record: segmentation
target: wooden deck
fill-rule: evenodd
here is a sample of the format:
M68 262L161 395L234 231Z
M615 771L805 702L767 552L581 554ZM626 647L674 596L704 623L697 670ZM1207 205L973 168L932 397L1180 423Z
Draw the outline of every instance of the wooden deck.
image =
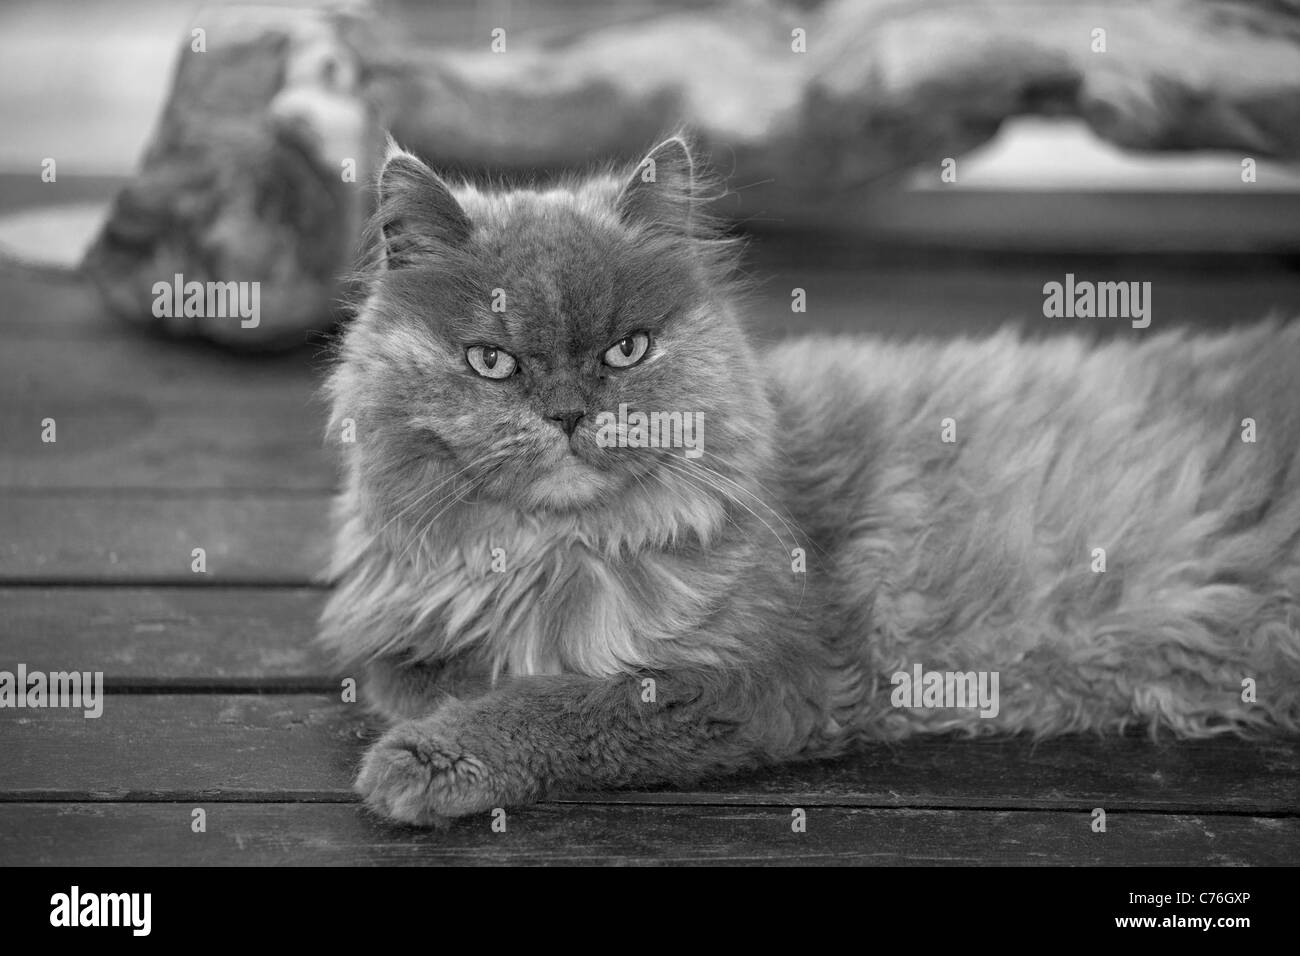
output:
M779 863L1293 864L1300 860L1300 742L1153 743L1138 739L968 742L934 739L871 749L851 759L722 781L690 790L572 795L509 813L506 833L493 833L488 817L461 820L444 833L388 826L364 813L349 790L354 768L377 727L340 699L339 684L311 646L334 471L321 442L321 411L313 397L322 357L313 349L274 358L235 357L210 349L148 339L105 316L91 293L77 282L0 265L0 669L104 671L109 692L101 719L59 709L0 710L0 864ZM776 276L756 303L756 326L771 334L790 330L789 287L808 288L810 308L803 327L912 333L984 328L1033 315L1057 266L909 268L878 261L865 273L852 260L760 244L757 271ZM1276 307L1300 311L1300 275L1282 268L1214 274L1164 263L1179 280L1162 285L1162 313L1196 323L1255 318ZM206 549L207 573L191 572L193 548ZM44 418L57 421L57 443L40 441ZM791 832L792 809L807 811L807 832ZM1105 834L1090 827L1097 806L1108 814ZM192 832L194 809L206 812L206 833Z

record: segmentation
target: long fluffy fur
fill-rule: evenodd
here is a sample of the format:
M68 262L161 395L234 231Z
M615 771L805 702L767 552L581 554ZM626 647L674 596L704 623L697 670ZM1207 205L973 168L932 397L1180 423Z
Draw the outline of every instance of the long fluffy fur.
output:
M897 345L814 339L781 346L771 356L801 524L819 531L847 618L840 633L859 648L874 679L923 662L927 669L999 671L1002 709L994 720L966 711L893 709L878 688L855 723L868 735L901 736L921 730L1052 733L1164 726L1185 737L1266 728L1300 729L1300 410L1300 326L1270 323L1212 336L1171 333L1094 347L1069 336L1028 344L1009 331L978 341ZM957 442L940 442L940 421L954 419ZM1257 422L1257 442L1242 441L1242 419ZM1257 702L1242 701L1246 677L1257 681ZM1092 570L1093 548L1105 548L1106 571Z

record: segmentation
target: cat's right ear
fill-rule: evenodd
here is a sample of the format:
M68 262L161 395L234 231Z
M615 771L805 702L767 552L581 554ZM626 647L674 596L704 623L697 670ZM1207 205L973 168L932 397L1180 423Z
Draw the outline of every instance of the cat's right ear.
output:
M623 187L616 202L616 209L624 222L664 229L688 235L692 230L692 205L696 202L695 163L689 142L683 134L677 134L660 143L641 160Z
M447 185L436 173L415 156L399 147L390 137L386 153L378 178L378 206L376 214L383 242L385 264L388 269L401 269L437 258L440 251L463 244L470 236L471 222Z

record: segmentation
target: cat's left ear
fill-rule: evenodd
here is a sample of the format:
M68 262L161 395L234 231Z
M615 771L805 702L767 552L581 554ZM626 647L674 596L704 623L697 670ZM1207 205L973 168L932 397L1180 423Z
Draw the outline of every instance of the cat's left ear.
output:
M387 269L399 269L436 258L440 249L462 245L470 237L471 229L470 220L446 183L417 157L402 149L390 138L378 179L378 208L376 214L383 241Z
M695 162L690 145L683 136L677 135L664 141L652 149L637 165L620 193L616 205L620 217L625 223L665 228L676 232L687 233L691 232L691 217L695 186Z

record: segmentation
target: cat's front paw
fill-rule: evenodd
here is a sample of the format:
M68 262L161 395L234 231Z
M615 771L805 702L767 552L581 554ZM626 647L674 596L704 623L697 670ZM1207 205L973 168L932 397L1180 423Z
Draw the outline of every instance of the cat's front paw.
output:
M401 722L383 735L366 753L355 786L367 805L382 816L403 823L424 826L435 825L453 817L490 810L507 802L507 782L501 770L500 754L487 753L481 743L464 740L457 730L454 705L428 716Z

